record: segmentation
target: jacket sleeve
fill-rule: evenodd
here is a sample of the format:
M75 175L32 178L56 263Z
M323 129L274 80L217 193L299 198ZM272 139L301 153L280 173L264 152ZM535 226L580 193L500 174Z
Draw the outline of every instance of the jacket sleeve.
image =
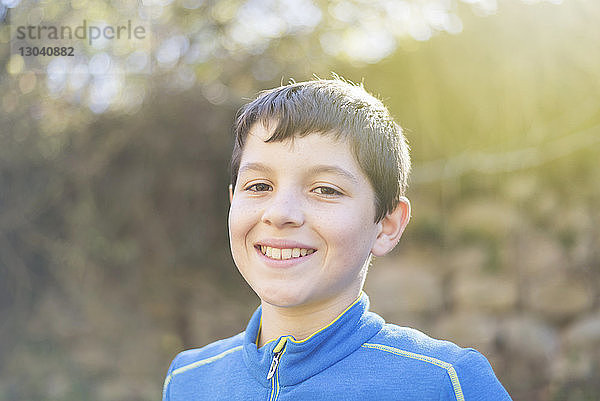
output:
M176 357L171 363L164 382L163 387L162 401L171 401L170 394L171 383L172 375L175 365Z
M440 401L512 401L511 397L496 377L490 364L486 358L480 353L473 349L466 349L464 355L457 360L453 367L456 374L456 378L453 384L452 379L449 375L448 377L446 389L440 396Z

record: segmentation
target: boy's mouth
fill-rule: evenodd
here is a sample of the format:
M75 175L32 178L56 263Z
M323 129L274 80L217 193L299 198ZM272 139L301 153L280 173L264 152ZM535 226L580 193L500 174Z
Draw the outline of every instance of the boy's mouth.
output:
M313 253L316 252L316 249L302 248L280 248L272 247L264 245L255 245L255 248L259 250L262 254L269 258L276 260L285 260L304 257Z

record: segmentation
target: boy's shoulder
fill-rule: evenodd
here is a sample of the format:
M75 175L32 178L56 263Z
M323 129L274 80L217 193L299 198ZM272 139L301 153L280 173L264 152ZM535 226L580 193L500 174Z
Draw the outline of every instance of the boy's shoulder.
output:
M241 351L244 339L244 331L232 337L216 341L200 348L191 349L180 352L175 358L171 365L171 371L187 366L210 363L222 358L230 354Z
M381 349L395 349L399 350L401 355L406 357L417 358L424 360L437 360L449 364L455 364L473 352L479 353L471 348L463 348L449 341L436 339L414 328L399 326L394 324L386 323L380 331L371 339L365 344L369 347L374 347L379 344Z
M411 371L413 378L441 374L445 379L457 398L464 397L463 399L510 400L509 396L498 380L487 358L475 349L471 348L463 348L449 341L435 339L413 328L396 326L392 324L385 324L380 331L362 346L377 353L379 358L384 358L391 363L386 365L390 371L392 375L402 371Z

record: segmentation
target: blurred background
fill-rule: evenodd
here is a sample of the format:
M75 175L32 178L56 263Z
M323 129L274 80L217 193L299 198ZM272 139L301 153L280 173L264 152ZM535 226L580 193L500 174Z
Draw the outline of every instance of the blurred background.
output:
M118 1L102 0L40 1L0 0L0 400L131 401L160 399L163 377L175 353L241 332L259 301L240 277L230 256L227 232L229 161L235 111L260 90L313 77L330 78L332 71L364 86L384 101L407 133L415 167L409 191L414 216L397 250L373 263L366 287L374 309L392 323L416 327L430 335L483 351L515 400L600 400L600 33L600 3L595 0L186 0ZM84 18L113 24L130 15L152 26L150 46L142 50L104 42L85 47L71 65L40 57L42 72L31 72L10 46L10 16L18 12L38 24L76 24Z

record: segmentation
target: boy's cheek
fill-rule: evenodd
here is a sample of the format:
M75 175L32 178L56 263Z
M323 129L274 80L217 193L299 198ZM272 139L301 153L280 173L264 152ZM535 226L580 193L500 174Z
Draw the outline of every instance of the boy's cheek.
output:
M234 199L234 201L230 208L228 222L230 238L232 247L244 246L244 240L250 232L252 228L260 219L256 212L256 210L250 207L244 207L244 205Z
M233 202L229 212L228 223L231 245L233 248L237 243L242 223L241 218L243 215L239 213L239 208L236 208Z

